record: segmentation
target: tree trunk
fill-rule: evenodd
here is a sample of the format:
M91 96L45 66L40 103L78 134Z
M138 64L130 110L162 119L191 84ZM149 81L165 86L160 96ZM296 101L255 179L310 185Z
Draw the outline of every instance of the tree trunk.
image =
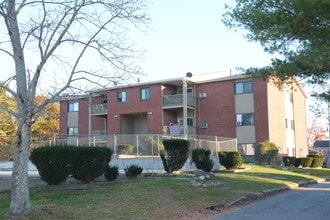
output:
M13 58L15 63L16 81L16 86L17 92L16 97L18 111L17 116L18 125L13 168L11 195L11 205L10 209L7 213L8 215L15 214L21 214L30 212L33 210L29 196L28 172L29 149L31 132L32 108L34 97L30 91L36 88L31 88L28 90L24 55L23 48L21 44L20 33L17 18L17 12L15 8L16 2L17 1L11 0L6 2L6 8L8 13L6 17L6 23L10 38L13 51Z
M7 214L11 215L12 214L21 214L30 212L34 209L30 202L29 195L28 172L29 150L31 130L31 126L26 124L22 124L19 128L17 132L17 137L15 149L15 154L13 166L12 182L11 195L11 205L10 209Z

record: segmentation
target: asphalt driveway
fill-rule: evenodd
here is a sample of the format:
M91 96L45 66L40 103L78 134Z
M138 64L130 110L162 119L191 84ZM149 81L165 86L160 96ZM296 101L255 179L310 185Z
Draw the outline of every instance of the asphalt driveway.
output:
M300 187L289 192L272 197L249 205L238 207L237 209L225 211L222 215L213 219L214 220L238 220L242 219L247 220L276 220L280 219L301 220L309 220L313 219L322 220L330 220L330 182L326 181L304 187Z

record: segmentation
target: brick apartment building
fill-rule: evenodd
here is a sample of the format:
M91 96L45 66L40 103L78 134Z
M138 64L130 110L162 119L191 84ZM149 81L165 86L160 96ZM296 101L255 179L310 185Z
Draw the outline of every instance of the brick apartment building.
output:
M254 79L241 75L218 77L191 76L187 73L187 77L151 82L146 82L123 86L115 86L107 89L92 91L87 96L69 96L63 97L60 103L60 131L61 135L100 134L167 134L206 135L237 138L237 143L239 147L248 151L261 141L269 140L277 144L280 148L280 152L291 156L295 155L298 157L307 155L306 103L306 95L299 83L295 82L291 85L280 89L276 86L276 80L272 79L267 82L259 79Z

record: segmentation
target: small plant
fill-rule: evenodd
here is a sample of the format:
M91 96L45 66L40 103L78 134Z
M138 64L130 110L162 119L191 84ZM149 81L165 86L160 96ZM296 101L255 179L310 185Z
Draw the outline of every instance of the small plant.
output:
M227 170L234 169L236 169L242 166L243 162L244 162L242 156L239 152L229 151L220 151L218 152L219 160L220 164L224 166Z
M167 140L163 140L163 142L164 148L167 154L161 153L160 156L163 163L164 168L167 173L172 173L182 168L188 158L189 147L189 143L187 140L179 139L169 139Z
M192 162L195 163L196 167L199 169L201 169L206 172L210 172L212 169L214 164L212 160L210 158L210 154L211 154L210 150L209 150L198 148L199 149L194 149L192 152Z
M279 150L274 143L267 141L263 141L265 142L261 142L256 146L255 151L255 158L259 163L266 162L270 165L271 165L274 160L275 162L275 158L277 155Z
M132 165L128 167L127 167L124 169L126 177L130 179L131 179L135 178L142 173L143 169L143 168L137 165Z
M119 175L118 167L116 166L107 166L104 171L104 178L105 176L106 180L111 181L113 181L117 179Z

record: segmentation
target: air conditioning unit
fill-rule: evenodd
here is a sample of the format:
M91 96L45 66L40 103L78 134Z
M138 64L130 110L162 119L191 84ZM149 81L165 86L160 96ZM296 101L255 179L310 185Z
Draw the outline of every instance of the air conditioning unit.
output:
M208 128L208 123L201 123L200 126L200 128L204 128L202 129Z
M200 93L199 94L199 98L206 98L207 97L207 93L203 92L202 92Z

